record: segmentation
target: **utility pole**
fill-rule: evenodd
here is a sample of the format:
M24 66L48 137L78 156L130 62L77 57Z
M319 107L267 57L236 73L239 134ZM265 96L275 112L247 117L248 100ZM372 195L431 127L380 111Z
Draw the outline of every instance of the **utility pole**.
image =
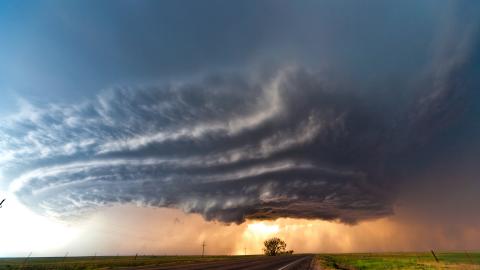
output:
M436 262L438 263L439 261L434 251L432 249L431 252L433 256L434 257Z
M65 262L67 257L69 253L70 252L66 252L66 253L63 259L62 264L63 264L63 268L66 269L66 265Z
M31 255L32 255L32 252L29 253L29 254L25 259L22 264L21 268L19 269L23 269Z
M96 267L97 266L95 261L96 259L96 252L94 253L93 262L95 269Z
M204 253L205 247L206 246L205 241L203 241L202 246L202 257L204 257Z
M474 263L468 252L466 250L464 251L467 256L469 259L471 263L471 264L475 264Z

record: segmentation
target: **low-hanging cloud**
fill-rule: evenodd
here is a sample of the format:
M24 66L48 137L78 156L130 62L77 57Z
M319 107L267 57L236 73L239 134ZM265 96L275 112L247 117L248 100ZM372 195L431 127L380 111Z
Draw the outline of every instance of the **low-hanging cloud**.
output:
M257 76L241 74L222 73L159 85L120 87L105 90L94 99L71 105L53 104L37 106L22 100L20 113L1 120L0 141L2 174L12 177L10 188L24 204L41 213L62 218L77 216L99 207L130 203L148 206L178 208L190 213L200 213L205 219L240 223L248 219L274 219L282 217L334 220L349 223L391 215L399 191L419 167L427 167L433 156L444 153L444 142L456 140L464 133L479 131L461 124L472 118L469 110L478 100L475 90L478 85L471 70L479 53L475 50L476 30L469 29L458 44L442 43L432 64L421 78L406 89L401 99L392 91L378 91L379 85L362 85L346 80L340 84L322 73L298 67L281 68L274 72ZM456 133L449 132L454 126Z
M206 219L240 223L247 219L272 219L287 217L334 220L350 223L391 214L395 195L395 184L390 181L397 168L390 163L410 150L416 141L410 133L419 126L435 122L437 116L444 117L452 101L444 98L448 91L460 91L452 88L434 89L416 100L405 102L404 106L410 106L407 114L399 113L406 110L391 110L380 101L375 103L368 94L357 95L352 91L334 87L323 79L322 75L297 68L287 68L267 78L252 78L221 74L194 81L137 89L116 88L104 92L95 99L71 106L57 105L38 107L25 103L21 114L5 119L1 130L4 170L12 174L21 171L10 185L22 202L40 212L59 217L75 216L101 206L128 203L152 206L179 208L187 212L202 214ZM421 112L411 113L421 101Z
M351 114L364 118L365 124L370 125L376 120L356 106L356 101L329 88L314 75L302 70L289 69L280 71L271 78L258 80L228 76L214 76L195 82L168 85L147 89L112 89L103 93L95 100L69 107L56 105L41 109L27 104L22 114L9 120L2 136L8 139L9 155L5 163L12 168L28 166L32 169L20 174L10 186L25 204L54 215L68 216L100 206L118 203L135 203L152 206L181 208L187 212L201 213L206 219L230 222L241 222L248 218L270 219L284 216L313 218L338 219L348 222L389 214L390 209L382 190L375 187L368 174L356 159L344 158L351 150L363 156L366 146L338 147L345 142L354 140L351 128L347 126Z

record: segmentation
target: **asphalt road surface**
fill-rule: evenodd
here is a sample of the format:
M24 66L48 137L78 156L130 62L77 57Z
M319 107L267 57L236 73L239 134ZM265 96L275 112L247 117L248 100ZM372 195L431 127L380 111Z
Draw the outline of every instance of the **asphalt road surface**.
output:
M263 270L309 270L313 257L312 255L292 255L288 256L262 257L243 259L236 259L224 261L201 263L172 266L165 266L129 268L127 269L136 270L165 270L169 269L176 270L235 270L240 269Z

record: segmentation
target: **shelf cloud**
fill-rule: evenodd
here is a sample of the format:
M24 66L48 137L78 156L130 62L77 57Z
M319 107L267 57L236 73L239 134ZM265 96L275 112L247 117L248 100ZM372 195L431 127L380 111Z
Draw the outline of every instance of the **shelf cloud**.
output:
M96 99L72 105L51 104L41 107L23 101L21 112L3 120L1 131L4 171L12 173L21 168L29 168L16 176L9 186L25 204L42 213L63 218L78 216L101 206L129 203L149 206L178 208L190 213L198 213L208 220L242 223L247 219L274 219L282 217L334 220L349 223L391 215L399 185L409 180L398 178L399 174L423 159L398 162L418 151L419 144L425 149L435 145L438 134L465 118L465 100L474 93L467 86L455 84L468 62L467 56L454 54L441 71L434 70L431 89L413 92L407 100L394 105L385 98L375 99L370 92L354 92L351 87L333 83L319 73L297 67L281 68L269 75L255 77L237 74L213 74L199 79L145 87L129 88L118 87L103 91Z
M348 23L338 25L351 38L337 37L324 52L313 53L307 42L302 43L308 53L298 56L297 64L281 63L266 67L259 64L249 69L247 64L237 59L241 68L206 68L202 74L180 76L149 83L120 83L76 102L64 103L59 102L43 103L21 98L19 112L0 119L0 175L10 179L9 188L25 205L42 214L65 219L81 216L101 207L126 204L180 209L188 213L199 213L206 219L230 223L241 223L248 219L275 219L283 217L332 220L350 224L391 215L396 204L408 197L412 204L432 187L442 187L441 194L464 178L454 171L453 161L442 167L452 156L471 160L478 152L480 129L477 123L480 104L478 71L480 60L478 24L476 20L465 22L455 14L444 31L436 32L427 58L422 52L422 66L400 61L402 57L389 58L398 49L405 53L405 48L394 44L386 51L379 51L385 61L375 62L377 52L371 49L379 46L372 37L380 36L388 46L387 38L375 32L369 33L371 40L359 45L372 60L366 64L355 64L355 59L364 60L362 50L344 57L353 61L344 64L340 45L350 40L358 40L358 36L347 31ZM419 177L434 166L457 176L457 180L443 179L439 185L431 178ZM325 56L325 61L335 63L324 68L304 61L311 54L315 61ZM423 193L404 195L415 184L427 190ZM277 54L287 55L292 42ZM361 19L362 25L371 25L371 21ZM295 20L302 26L309 21ZM392 64L387 59L400 60ZM432 201L442 200L426 196ZM382 28L379 33L390 33Z

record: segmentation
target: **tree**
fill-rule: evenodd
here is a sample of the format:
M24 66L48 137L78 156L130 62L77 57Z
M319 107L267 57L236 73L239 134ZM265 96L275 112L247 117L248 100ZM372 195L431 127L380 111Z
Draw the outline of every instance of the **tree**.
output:
M266 256L275 256L280 254L285 253L286 247L286 243L282 240L279 238L275 237L264 241L264 246L263 250Z

